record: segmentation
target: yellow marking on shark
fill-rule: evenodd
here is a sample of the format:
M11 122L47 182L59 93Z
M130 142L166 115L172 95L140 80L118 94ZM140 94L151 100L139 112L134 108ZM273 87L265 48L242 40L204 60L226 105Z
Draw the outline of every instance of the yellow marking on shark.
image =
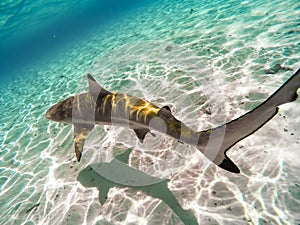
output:
M155 107L151 104L147 102L147 106L146 104L147 108L145 109L144 118L144 123L148 122L147 121L147 116L152 113L156 115L158 114L159 108L153 108Z
M103 114L105 114L106 106L108 100L111 96L112 95L108 95L104 97L103 105L102 106L102 110Z
M78 134L74 138L75 152L77 160L80 160L82 151L83 150L83 146L89 132L89 130L87 129L83 129L82 133Z
M80 116L82 112L81 113L80 100L80 95L78 95L76 96L77 102L77 107L79 114Z
M121 101L123 103L124 101L124 110L126 116L128 112L128 108L132 105L130 105L130 97L126 94L122 94L122 97L121 94L119 94L116 102L116 105L120 104Z
M126 116L128 113L128 109L130 106L130 99L126 94L125 101L125 110Z
M95 103L95 102L92 96L90 95L86 95L86 101L93 103Z
M190 129L188 129L181 127L181 135L185 136L186 137L191 137L193 133Z
M143 117L143 120L146 124L147 118L147 117L150 113L157 114L159 110L160 109L156 107L152 104L143 99L141 99L143 102L143 104L136 106L131 106L131 110L130 115L131 119L133 117L133 113L137 112L136 113L136 120L139 120L140 117Z
M145 106L145 100L141 99L138 101L143 101L144 104L134 105L130 105L131 107L130 117L132 117L132 115L135 111L136 113L136 120L138 120L139 116L140 113L142 113L140 112L144 110Z
M111 96L111 106L113 111L116 112L117 109L116 98L117 93L113 93Z

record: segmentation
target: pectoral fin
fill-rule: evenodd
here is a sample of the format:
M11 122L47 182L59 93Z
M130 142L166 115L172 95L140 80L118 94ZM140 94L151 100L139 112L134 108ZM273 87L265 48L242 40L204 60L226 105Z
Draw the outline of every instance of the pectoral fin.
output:
M108 193L110 188L113 188L108 186L109 185L101 185L101 188L99 188L99 200L101 205L105 205L104 204L106 201Z
M138 129L134 129L134 131L136 134L141 143L143 143L145 137L148 132L150 132L150 129L144 128L140 128Z
M78 161L79 162L81 158L84 144L87 137L89 133L93 128L95 126L92 126L88 128L81 125L75 125L74 123L74 141L75 151L76 157Z

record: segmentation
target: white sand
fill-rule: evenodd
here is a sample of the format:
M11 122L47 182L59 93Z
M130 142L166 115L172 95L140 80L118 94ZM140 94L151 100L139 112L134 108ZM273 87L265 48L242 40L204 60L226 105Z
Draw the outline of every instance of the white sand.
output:
M293 73L281 71L273 75L264 75L264 70L278 63L295 69L299 67L300 38L299 22L300 8L296 1L267 2L261 1L236 3L232 2L222 2L210 5L193 1L182 3L169 0L131 14L105 32L101 31L64 50L58 57L45 60L45 64L34 66L8 87L1 89L0 170L0 224L177 224L182 223L167 205L142 193L136 193L128 189L111 189L105 204L100 206L97 189L83 187L76 179L80 171L92 162L109 162L116 153L129 147L134 148L130 158L130 165L154 176L171 179L169 186L183 207L193 211L200 224L300 224L300 190L299 170L300 128L300 100L283 106L279 114L258 132L234 146L229 153L234 162L241 167L241 175L231 174L212 165L194 148L180 144L170 138L157 134L155 138L148 134L144 144L140 144L132 132L124 128L99 127L92 132L87 142L81 163L76 163L72 140L72 126L47 121L43 115L49 106L66 97L86 90L87 86L85 75L88 71L108 90L126 92L144 98L161 106L170 105L176 116L192 128L199 130L219 125L241 115L261 102L282 84ZM203 112L209 107L213 111L210 116Z

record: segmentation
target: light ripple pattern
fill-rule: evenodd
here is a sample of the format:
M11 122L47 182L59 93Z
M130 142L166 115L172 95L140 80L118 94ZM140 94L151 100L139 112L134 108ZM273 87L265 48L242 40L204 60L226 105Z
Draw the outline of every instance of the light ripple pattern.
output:
M109 90L130 93L154 102L160 106L171 105L174 115L195 130L206 129L237 117L259 104L291 75L293 71L279 71L274 74L265 74L266 70L278 64L296 70L300 65L300 19L300 4L296 1L217 1L213 3L192 0L183 1L166 0L128 15L123 20L111 26L111 30L96 32L88 38L64 49L58 57L49 59L43 64L33 66L26 71L20 71L22 77L11 83L9 87L1 87L0 170L0 224L7 224L165 224L183 224L165 203L141 193L136 193L129 189L111 189L104 205L99 204L98 189L83 187L76 179L80 171L92 162L108 162L117 154L130 147L134 149L130 157L130 165L153 176L170 179L169 187L183 207L193 211L199 224L300 224L300 188L299 171L300 125L300 100L281 107L280 114L255 134L234 146L229 153L232 159L240 166L242 171L240 175L230 174L212 165L194 148L180 144L169 138L158 134L154 137L147 135L144 144L140 144L132 132L124 128L99 127L91 133L85 147L82 162L76 163L72 142L73 136L71 126L51 122L44 119L44 113L49 106L70 95L87 90L86 73L91 72L100 84ZM8 19L1 17L2 25Z

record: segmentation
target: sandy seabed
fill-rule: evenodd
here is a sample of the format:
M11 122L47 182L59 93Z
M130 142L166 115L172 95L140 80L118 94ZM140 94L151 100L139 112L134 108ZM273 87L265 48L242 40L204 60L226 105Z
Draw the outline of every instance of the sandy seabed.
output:
M300 6L296 1L254 2L220 1L213 5L190 0L183 3L167 0L127 15L124 20L112 25L110 30L98 32L67 49L56 58L48 59L47 63L31 67L8 87L1 89L1 119L0 188L0 224L131 224L185 224L165 202L130 188L111 188L103 206L99 201L99 192L97 188L83 186L77 179L81 171L90 164L110 162L115 156L129 148L133 149L129 157L129 165L152 176L169 180L168 186L184 210L191 210L200 224L300 224L300 193L299 164L300 134L300 100L279 107L281 112L259 131L235 145L228 154L241 169L241 174L231 174L209 163L207 159L193 147L178 143L173 139L157 133L155 137L147 135L143 144L139 143L133 132L126 128L112 127L98 127L92 131L85 145L82 162L76 162L72 141L73 135L71 126L48 121L44 116L45 111L53 104L73 94L77 94L87 90L86 74L91 73L100 84L108 90L128 93L148 100L160 106L168 105L176 117L195 130L202 130L217 126L241 115L259 104L278 88L300 65L300 32L299 28ZM290 70L279 70L272 74L265 74L266 70L273 68L277 64Z

